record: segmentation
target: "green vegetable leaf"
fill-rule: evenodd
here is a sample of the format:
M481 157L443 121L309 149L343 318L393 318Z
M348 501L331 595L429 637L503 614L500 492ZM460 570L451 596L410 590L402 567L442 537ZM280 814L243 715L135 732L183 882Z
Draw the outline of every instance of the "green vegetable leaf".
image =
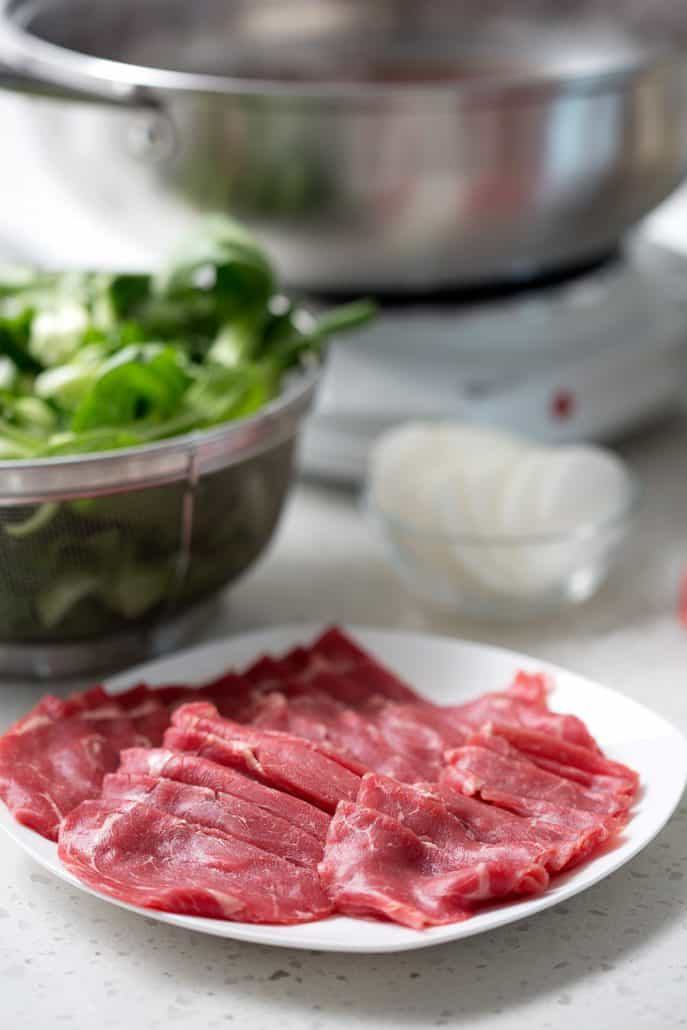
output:
M43 281L43 274L31 268L16 266L0 266L0 300L6 297L13 297L23 292L35 290Z
M252 311L249 315L226 324L222 327L207 354L207 360L224 366L228 368L236 368L244 362L253 360L260 346L264 320L264 316L257 316Z
M55 502L47 502L37 506L29 517L20 522L5 522L4 529L7 535L15 539L22 539L32 535L50 524L59 510L59 504Z
M144 303L151 296L152 278L149 274L119 274L112 277L108 288L108 292L115 318L119 320L134 319Z
M318 354L323 346L332 335L361 327L372 319L377 309L372 301L360 301L340 306L317 317L305 309L289 304L284 311L272 315L265 325L262 341L258 350L259 355L270 360L281 369L285 370L298 363L303 355L309 353Z
M49 367L63 363L74 355L79 348L89 324L89 313L82 304L71 300L61 300L48 307L36 312L32 320L28 347L30 355L43 366Z
M16 399L13 404L13 414L14 422L21 427L41 433L48 433L56 428L57 416L53 409L43 400L35 396L24 396Z
M157 279L157 292L163 297L182 301L202 295L212 298L224 321L246 310L258 309L266 305L274 289L274 276L270 263L262 250L242 227L225 217L211 216L200 222L197 230L185 240L176 257Z
M225 217L215 216L203 219L159 275L88 271L36 272L19 269L0 271L0 460L80 454L139 445L251 415L279 393L284 373L311 354L318 354L330 335L353 328L370 318L374 308L369 302L347 305L317 317L275 292L275 279L268 257L244 229Z
M372 300L367 299L352 302L339 306L321 314L316 319L316 332L321 337L325 337L359 328L370 322L376 314L377 306Z
M46 442L34 447L33 452L24 456L50 457L94 453L135 446L143 442L139 433L127 427L123 428L111 428L110 427L81 432L65 432L53 434ZM2 440L2 431L0 427L0 444Z
M97 369L91 369L74 361L72 364L58 366L44 371L37 376L34 383L34 390L37 397L46 400L51 400L67 411L73 411L97 379Z
M226 369L220 365L208 365L187 391L186 402L188 409L194 413L198 425L210 425L251 414L273 397L278 389L279 377L277 370L270 363L261 363Z
M0 391L11 391L17 382L17 367L10 357L4 355L0 355Z
M165 598L172 581L172 568L168 562L153 562L131 559L119 564L107 582L103 582L102 596L110 608L127 619L140 617Z
M162 421L176 412L189 380L180 362L178 352L166 347L148 359L143 351L128 360L119 361L100 375L76 409L71 424L71 431L78 434L95 428L126 426L138 420L145 422Z
M30 433L19 429L5 420L0 418L0 460L29 458L37 456L45 444L45 437Z
M74 570L66 572L53 583L41 591L36 598L36 607L41 624L49 629L58 625L78 602L97 592L100 585L100 576L95 572Z
M18 368L24 370L35 371L40 367L38 363L29 352L28 347L32 321L34 313L33 308L26 306L13 313L3 314L0 310L0 353L10 358Z

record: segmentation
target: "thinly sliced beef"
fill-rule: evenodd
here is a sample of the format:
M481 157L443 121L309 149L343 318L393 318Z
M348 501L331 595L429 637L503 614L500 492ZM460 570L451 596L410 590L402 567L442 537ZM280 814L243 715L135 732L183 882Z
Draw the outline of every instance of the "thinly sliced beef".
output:
M440 745L444 749L461 746L474 731L474 727L466 723L462 724L453 717L447 717L447 709L426 701L419 701L404 703L375 699L364 710L365 714L379 725L383 726L389 738L402 748L419 740L425 746L432 749Z
M7 732L12 733L21 733L40 725L45 725L49 722L55 722L59 719L66 719L74 715L80 714L109 705L111 698L105 691L103 687L93 687L89 690L84 690L76 694L72 694L68 697L57 697L53 694L47 694L39 700L36 706L26 715L12 726Z
M168 749L150 749L132 748L121 752L120 772L159 776L196 786L205 787L228 794L249 802L307 832L318 841L324 841L330 821L329 816L313 805L301 799L271 788L233 768L190 754L179 753Z
M326 744L329 732L329 724L337 718L343 708L336 700L319 692L313 695L290 698L280 691L276 690L265 694L256 699L250 724L258 728L300 735L308 739Z
M339 627L329 627L316 639L309 649L310 658L314 656L328 666L339 671L345 671L356 667L360 664L371 660L371 655Z
M255 692L254 684L244 675L233 672L229 672L204 687L201 692L202 697L211 702L216 708L221 716L243 722L252 710L253 699ZM183 703L189 703L198 699L198 693L195 698L188 696Z
M496 723L492 723L482 729L480 735L483 741L485 736L502 738L536 764L566 778L572 779L588 787L620 794L634 794L638 784L638 774L625 765L610 760L598 752L551 736L536 730Z
M268 655L261 657L242 673L231 670L211 682L195 687L171 685L158 688L160 700L171 708L201 699L214 703L222 716L241 722L251 722L263 697L275 690L294 697L317 689L351 707L367 704L372 695L403 701L418 701L418 695L396 675L375 660L339 629L333 628L324 633L309 648L295 647L279 659Z
M91 888L133 905L191 915L258 923L298 923L325 917L332 909L313 870L302 868L224 832L195 825L145 803L113 799L82 802L64 821L60 830L58 855L67 869Z
M117 694L114 699L133 722L138 732L147 739L151 746L156 746L160 744L170 720L168 707L156 693L153 689L144 684L139 684L124 693Z
M306 669L309 663L311 655L311 648L305 647L301 645L297 645L285 653L279 660L279 670L282 678L286 678L297 675Z
M525 753L532 762L541 768L595 791L606 791L620 796L627 795L632 796L636 788L631 786L627 781L622 782L615 778L591 773L573 766L564 765L553 759L549 759L539 756Z
M496 692L485 694L461 705L451 706L446 709L447 718L456 719L461 725L467 723L476 728L490 722L526 727L589 749L599 751L598 746L582 720L573 715L551 712L543 702L532 703L523 699L523 690L516 687L500 693Z
M185 704L203 701L215 705L222 716L238 719L250 714L254 685L245 675L232 670L228 670L220 676L210 681L196 685L169 684L155 688L155 693L170 712Z
M8 735L22 734L28 730L52 723L73 719L87 720L98 724L99 729L118 747L123 732L124 737L130 736L131 724L143 743L153 744L159 742L169 721L169 714L166 707L148 686L139 684L118 695L108 695L101 686L62 699L48 695L31 712L8 731Z
M452 782L451 767L444 771L442 783L423 785L424 789L440 797L450 812L463 823L468 831L478 840L507 845L517 840L544 846L548 849L547 868L552 874L577 864L608 840L613 831L604 817L580 810L562 807L528 798L518 799L502 794L500 800L502 807L494 803L487 803L460 793L461 780L454 786Z
M340 765L359 776L368 769L350 756L321 742L312 741L282 732L262 729L249 725L240 724L228 719L220 717L215 707L207 703L192 703L182 707L173 713L172 724L179 727L195 729L216 735L232 742L238 742L250 746L272 742L293 743L297 740L302 750L309 750Z
M315 868L322 857L322 844L312 836L281 817L267 811L252 803L213 789L185 784L169 779L120 772L105 776L102 793L103 797L145 801L157 808L191 823L220 830L301 866Z
M362 766L409 783L425 779L436 779L444 763L443 757L446 750L463 744L474 731L473 727L446 719L442 708L423 701L399 702L375 694L357 709L349 707L330 693L315 688L315 679L309 692L292 696L276 691L264 695L254 704L251 724L264 728L288 732L319 742L355 758Z
M331 823L319 876L339 912L355 916L364 915L381 917L418 929L428 925L438 925L467 918L477 904L510 894L542 890L547 875L539 867L534 878L520 868L515 872L513 864L479 859L474 851L462 866L456 854L449 861L446 853L433 844L422 840L398 820L378 811L342 801ZM491 851L491 845L476 845L476 850Z
M447 745L440 741L435 734L430 748L419 732L403 751L389 740L383 725L319 691L289 698L278 692L265 695L257 707L251 726L286 732L321 743L331 750L348 755L363 767L385 773L405 782L414 782L423 778L436 778L443 763L442 755Z
M111 697L100 686L64 699L48 695L26 716L17 722L0 740L0 795L17 820L50 839L56 839L60 820L80 802L98 795L104 774L116 769L120 750L127 747L148 746L161 738L168 720L167 710L151 693L147 687L140 685L117 697Z
M444 763L444 752L462 745L474 732L474 727L455 718L448 709L422 700L400 702L374 695L360 709L361 715L378 729L393 752L406 756L413 764L412 775L398 775L391 767L369 766L376 771L410 782L417 782L421 779L436 779Z
M365 707L372 696L403 702L415 702L419 696L388 670L369 659L343 671L315 666L296 677L292 677L285 681L285 689L290 694L302 693L314 689L328 694L347 706L355 708Z
M370 773L363 776L357 799L358 804L384 813L396 819L422 839L435 845L439 850L448 870L477 861L488 861L515 883L519 883L527 879L535 890L538 882L543 890L549 879L544 869L551 863L552 852L548 844L540 841L526 841L513 836L506 843L480 841L451 811L442 799L410 785L402 784L390 778ZM437 866L441 859L437 856Z
M334 747L345 747L367 768L409 783L436 776L442 765L443 748L437 741L430 746L420 731L405 749L398 749L388 735L384 724L372 721L349 709L341 714L333 730L331 742Z
M311 664L336 672L354 675L360 691L359 696L363 703L372 695L378 694L391 700L410 702L422 700L416 691L398 675L361 647L339 628L333 627L324 632L314 643L310 649Z
M75 717L59 719L31 727L25 724L21 732L10 732L0 739L0 796L17 820L51 840L56 840L60 820L84 799L96 797L100 791L103 776L117 767L120 748L148 744L147 740L138 734L132 722L127 717L107 715L104 719Z
M507 754L489 747L489 738L484 738L484 744L470 744L449 753L447 757L453 784L460 784L461 793L475 795L486 801L493 801L496 793L508 794L520 798L533 798L610 817L624 816L631 800L627 795L616 795L592 790L541 768L513 749Z
M461 873L436 876L431 861L431 848L395 820L378 812L342 801L332 821L322 862L319 867L321 881L337 911L345 915L383 918L416 929L464 920L473 912L463 895L475 887L471 878Z
M285 677L281 662L270 655L262 655L257 659L245 670L244 675L245 679L249 681L252 687L265 687L271 684L277 685L282 682Z
M99 686L66 698L60 698L53 695L45 695L30 711L11 726L4 736L17 736L29 731L75 715L84 713L89 710L111 705L113 699Z
M327 694L349 707L356 707L367 704L371 696L377 695L397 701L416 701L420 696L398 676L375 659L338 628L329 628L308 649L296 648L280 660L265 656L252 665L245 674L260 694L277 688L291 697L315 689ZM250 712L244 710L245 722L250 720Z
M512 682L505 692L510 696L527 703L543 708L547 708L547 698L552 685L543 673L532 673L521 670L516 673Z
M327 812L333 812L339 800L355 798L361 777L307 740L285 734L273 733L235 725L218 719L193 719L186 721L183 714L184 709L179 709L179 723L171 727L165 735L165 746L174 750L189 752L241 771L276 789L284 790L313 804Z
M493 733L493 726L486 726L483 732L474 734L469 743L488 749L510 760L518 760L528 766L550 775L561 782L561 791L572 787L571 798L575 796L574 791L581 791L584 796L595 799L594 808L585 810L603 811L615 818L624 821L633 802L636 785L631 785L629 779L622 777L612 777L589 773L572 766L565 766L553 759L546 759L520 750L498 733Z
M394 920L418 928L467 918L482 903L544 889L548 876L591 857L623 827L638 787L635 771L605 757L581 719L549 710L547 677L521 671L509 687L451 707L428 702L339 629L329 629L309 646L293 648L281 656L263 655L244 671L232 670L198 687L172 683L155 689L142 682L113 697L100 686L63 698L48 695L0 739L0 794L17 819L53 840L60 833L59 853L66 866L91 887L137 905L220 918L285 923L321 918L333 910Z
M166 710L168 725L171 712L182 705L193 702L202 701L214 704L222 714L233 716L240 710L244 698L252 689L251 684L241 675L232 671L228 671L216 680L195 685L169 684L161 685L150 689L150 695L154 696Z
M175 707L192 699L198 699L202 694L202 687L199 685L187 685L171 683L159 685L153 688L157 697L170 709Z

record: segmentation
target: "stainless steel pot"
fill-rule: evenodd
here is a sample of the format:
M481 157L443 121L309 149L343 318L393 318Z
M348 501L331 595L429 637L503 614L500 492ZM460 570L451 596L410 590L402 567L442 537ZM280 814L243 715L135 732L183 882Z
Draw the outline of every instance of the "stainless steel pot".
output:
M518 20L507 17L513 3L485 0L195 0L0 0L0 55L5 85L45 96L96 101L87 104L36 104L32 116L53 166L85 199L105 209L136 237L165 240L198 210L228 209L250 226L267 245L288 285L323 291L421 290L524 278L598 257L674 188L687 169L687 68L683 53L685 15L674 0L559 3L532 0L518 4ZM562 20L561 9L574 9L575 21Z

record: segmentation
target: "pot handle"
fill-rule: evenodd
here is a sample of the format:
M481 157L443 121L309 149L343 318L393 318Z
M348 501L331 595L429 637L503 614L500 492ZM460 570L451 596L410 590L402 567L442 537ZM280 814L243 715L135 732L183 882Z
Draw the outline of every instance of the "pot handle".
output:
M71 69L60 69L57 74L52 67L49 74L42 68L41 62L19 53L10 44L8 25L0 18L0 88L34 97L99 104L149 115L142 132L138 133L140 156L154 161L168 158L175 149L176 137L173 123L164 105L151 89L138 85L81 75Z
M0 88L43 98L106 104L118 107L151 108L159 106L159 102L155 100L150 92L142 87L110 80L100 80L80 75L70 70L60 70L57 75L52 68L50 75L43 71L40 63L24 55L19 56L6 47L6 28L0 21Z

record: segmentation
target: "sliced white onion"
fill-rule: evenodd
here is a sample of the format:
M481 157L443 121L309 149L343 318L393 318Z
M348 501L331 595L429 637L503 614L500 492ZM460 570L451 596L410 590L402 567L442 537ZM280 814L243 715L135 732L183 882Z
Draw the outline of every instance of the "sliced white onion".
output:
M542 531L551 532L570 530L595 523L619 510L626 488L626 473L622 462L614 455L602 449L590 446L573 446L547 450L541 473L537 519Z
M454 581L456 591L469 590L516 597L540 594L566 580L580 560L579 545L565 539L546 541L533 538L570 531L592 524L620 509L628 481L623 463L611 453L592 446L547 447L531 444L507 433L477 426L446 423L411 423L386 433L374 446L370 461L371 486L376 505L409 529L403 539L423 577Z

